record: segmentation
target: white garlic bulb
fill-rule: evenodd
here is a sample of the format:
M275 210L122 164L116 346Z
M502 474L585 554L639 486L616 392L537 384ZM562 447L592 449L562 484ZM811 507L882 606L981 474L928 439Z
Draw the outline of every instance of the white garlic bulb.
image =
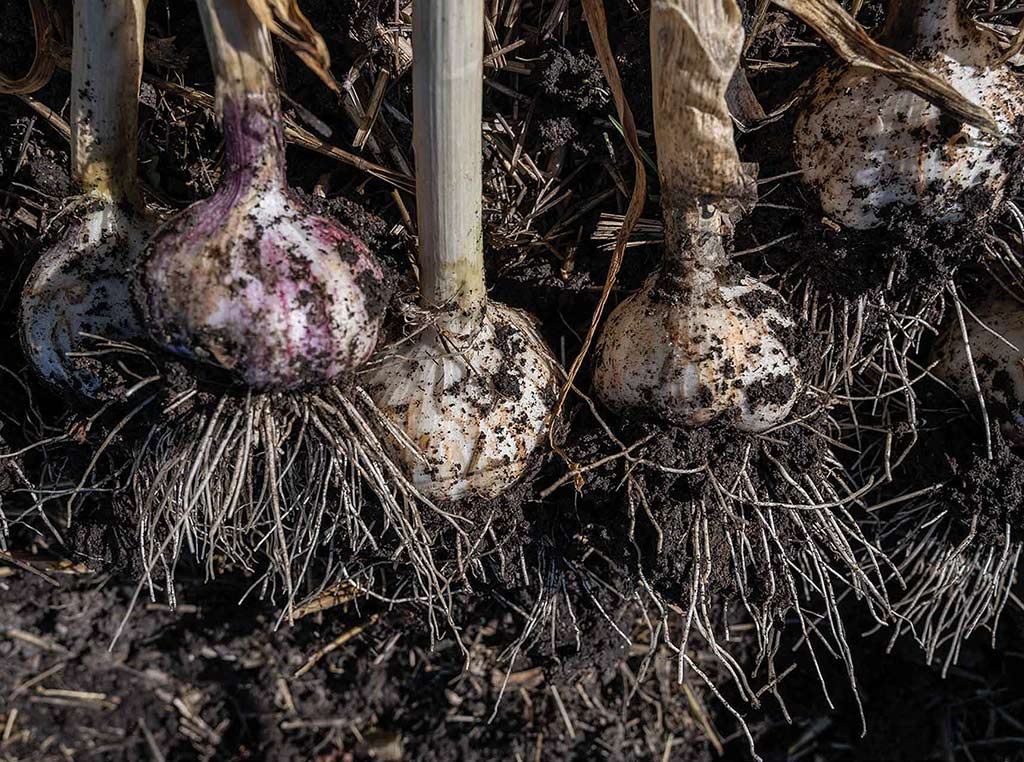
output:
M145 208L138 186L136 168L139 82L142 73L145 3L140 0L112 0L101 4L74 3L71 84L71 175L82 192L73 221L60 239L43 253L28 276L22 294L19 328L27 359L44 381L60 390L88 399L103 400L107 393L119 394L120 381L110 384L111 371L97 356L89 357L92 339L115 341L138 340L144 333L133 309L130 292L131 274L144 242L156 224Z
M691 427L707 424L717 419L728 420L739 431L760 432L782 422L793 407L799 392L798 364L778 337L779 330L794 326L775 291L753 279L745 278L738 284L720 284L709 272L704 287L684 287L655 273L641 290L624 301L610 316L598 343L594 382L596 392L607 405L620 412L632 409L650 411L677 425Z
M130 285L127 277L151 228L138 214L119 206L96 203L67 232L62 240L43 254L32 269L22 292L20 328L23 347L31 364L47 383L87 398L101 398L104 387L101 362L88 360L89 337L113 341L137 339L143 333L131 302Z
M970 361L959 322L954 321L939 340L933 353L936 364L933 370L934 375L947 384L965 401L972 402L977 397L971 367L972 360L978 383L987 403L1001 422L1004 434L1017 445L1024 444L1024 304L1005 294L998 294L974 312L976 319L965 312L964 321L970 346Z
M841 70L827 66L819 76L809 103L796 120L794 156L805 183L817 192L824 213L848 228L867 229L884 224L890 207L901 205L913 207L929 222L958 222L970 217L983 217L999 207L1012 173L1015 151L994 136L942 114L940 109L886 77L867 68L844 66ZM958 13L955 0L918 0L901 18L893 17L884 38L921 66L946 81L968 99L989 111L1005 134L1016 134L1018 121L1024 114L1024 89L1019 76L998 61L1001 51L993 32L978 27Z
M421 456L399 446L395 452L415 486L432 501L445 502L470 497L490 499L498 496L524 474L547 435L558 390L558 365L525 313L490 300L481 318L472 319L469 330L452 330L455 321L447 321L448 331L432 326L393 347L392 352L364 373L361 380L379 408L406 434Z

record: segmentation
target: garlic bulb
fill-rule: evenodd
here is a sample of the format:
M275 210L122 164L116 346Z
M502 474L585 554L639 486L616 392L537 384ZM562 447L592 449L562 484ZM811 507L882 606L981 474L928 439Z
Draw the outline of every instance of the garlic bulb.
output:
M946 383L965 401L973 402L977 397L971 367L972 360L978 383L986 402L1001 421L1003 432L1015 445L1024 445L1024 304L1005 294L997 294L975 311L976 320L965 312L964 318L970 349L970 359L959 323L955 321L941 337L934 350L934 375Z
M409 477L422 494L438 503L470 498L494 499L526 473L548 431L558 388L557 364L526 314L486 298L482 239L482 164L483 3L458 0L418 0L413 26L414 141L417 165L417 214L421 320L361 379L377 406L406 436L414 450L397 446L394 456L404 463Z
M939 108L870 69L843 65L841 69L826 67L819 75L811 99L796 121L793 152L806 184L817 193L823 212L848 228L865 229L882 225L894 205L913 207L926 221L954 222L985 217L999 207L1011 177L1016 150L1001 143L999 138L943 115ZM972 102L987 109L1005 134L1015 134L1024 111L1024 89L1019 76L999 61L1001 51L994 33L976 25L959 11L957 0L904 0L891 6L881 40L946 81Z
M131 303L129 274L153 225L147 217L137 185L137 100L142 67L144 4L141 0L112 0L93 7L81 2L75 2L71 92L72 174L86 195L72 212L74 219L59 241L41 255L28 277L22 293L20 324L21 339L30 364L53 387L90 399L102 399L107 391L102 363L88 359L89 342L98 339L117 341L138 339L143 333Z
M225 370L241 383L256 389L290 389L331 382L365 362L375 347L387 300L384 273L363 242L339 224L310 213L286 185L281 109L273 77L273 60L268 33L245 3L204 1L199 4L217 76L218 105L225 137L225 160L222 180L214 196L193 205L167 224L154 237L139 274L138 301L152 338L167 350Z
M470 497L490 499L498 496L525 473L546 435L558 389L557 364L525 313L490 300L481 320L470 320L458 333L435 324L394 347L393 353L360 378L379 408L404 432L419 453L403 450L398 453L414 485L431 500L447 501Z
M593 381L596 395L614 411L651 413L676 426L695 427L719 420L745 432L761 432L784 421L795 403L800 389L799 367L780 336L795 325L778 293L732 266L725 246L737 216L757 193L738 156L725 92L740 60L743 44L742 14L734 0L656 0L651 9L651 61L658 160L665 239L662 268L610 314L597 345ZM703 14L698 30L691 21L697 12Z
M692 289L671 278L657 273L649 278L641 290L624 301L610 316L598 344L593 382L599 398L614 409L652 412L677 426L697 427L718 420L729 422L740 432L761 432L783 421L793 407L799 387L798 365L776 334L793 326L776 291L748 277L735 284L723 283L714 278Z
M137 339L142 333L131 299L131 289L127 277L152 227L140 213L128 207L113 206L99 202L80 215L58 243L43 254L32 269L22 292L20 327L23 347L31 364L47 383L89 399L103 399L105 391L104 374L100 362L88 360L88 341L98 339L117 341Z

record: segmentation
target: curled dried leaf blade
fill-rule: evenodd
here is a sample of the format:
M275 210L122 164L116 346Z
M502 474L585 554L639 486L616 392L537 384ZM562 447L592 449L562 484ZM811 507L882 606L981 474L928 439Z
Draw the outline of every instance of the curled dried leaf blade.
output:
M305 64L334 92L340 92L340 87L330 71L330 57L325 41L300 9L296 0L247 0L251 9L260 21L275 35L282 39Z
M876 71L923 98L945 112L986 132L997 135L1002 132L988 110L972 102L946 82L896 51L877 43L869 37L861 25L834 0L773 0L775 4L797 17L811 28L841 57L851 65L867 68Z
M30 8L35 40L35 53L29 70L23 77L13 78L0 72L0 94L27 94L39 90L49 82L55 67L55 60L52 54L53 25L48 7L43 0L30 0Z
M1011 40L1009 45L997 62L999 64L1005 64L1016 58L1024 49L1024 18L1022 18L1019 23L1016 31Z

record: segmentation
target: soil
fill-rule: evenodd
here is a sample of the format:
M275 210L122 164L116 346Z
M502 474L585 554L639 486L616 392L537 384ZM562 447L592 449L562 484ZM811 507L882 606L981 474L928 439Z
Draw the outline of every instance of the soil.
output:
M27 74L34 60L35 48L33 44L33 21L28 3L15 0L6 0L0 8L4 23L0 32L0 43L4 51L4 75L17 80Z
M742 535L752 546L744 595L776 624L779 685L752 702L696 631L684 651L693 661L677 680L678 655L662 643L660 600L679 606L692 592L694 505L715 495L709 475L672 472L708 460L720 485L747 473L758 492L785 504L795 493L772 473L771 462L820 481L834 425L808 396L795 412L804 420L762 442L717 425L685 432L636 415L622 419L570 397L561 438L567 459L586 468L579 491L564 480L566 463L553 454L535 463L530 478L495 502L459 506L464 516L491 533L451 599L452 622L402 597L410 588L408 571L392 563L382 540L378 597L331 589L315 597L321 608L289 624L242 570L227 564L213 580L185 554L175 572L173 598L161 573L126 620L141 568L134 520L102 492L81 501L69 526L62 495L37 507L26 478L75 484L99 444L110 439L104 474L135 452L146 420L114 430L115 413L86 428L86 408L48 392L27 370L16 336L17 293L31 263L59 230L59 214L73 195L66 142L46 119L17 97L0 96L0 350L7 373L0 372L0 446L16 451L46 437L70 434L69 442L0 460L0 510L13 524L0 553L0 760L333 760L736 760L750 758L748 741L730 706L740 711L764 760L1024 760L1021 639L1024 618L1010 606L992 649L983 636L972 639L945 680L906 638L886 654L886 638L851 595L840 601L858 687L816 639L817 665L801 640L791 593L767 582L804 540L792 515L776 511L781 551L760 545L741 515L711 514L708 533L707 616L756 690L773 680L753 630L740 611L730 543ZM579 5L526 3L522 23L497 28L502 44L525 40L485 87L485 240L491 296L536 315L544 338L566 367L581 347L607 271L609 252L600 232L626 208L631 165ZM982 277L976 240L920 226L910 215L897 215L887 230L851 235L829 226L794 176L761 184L762 203L736 230L737 262L794 295L804 283L825 303L838 304L888 288L894 305L926 305L954 273L968 295ZM365 106L380 72L390 72L385 103L363 148L351 145L357 128L335 96L280 44L277 49L286 111L304 130L406 176L411 166L411 79L378 23L392 22L393 2L307 0L302 9L327 40L334 72ZM151 200L172 210L209 195L221 175L222 143L213 114L161 84L174 81L210 93L213 80L194 5L184 0L154 0L148 7L147 75L140 114L140 168ZM287 150L288 180L308 206L352 229L395 275L401 295L413 285L415 198L354 167L291 145ZM979 438L956 429L924 443L902 471L895 494L944 477L955 520L1021 521L1020 456L997 440L997 460L979 460ZM747 73L766 111L781 105L828 56L802 25L772 10L747 57L784 64ZM606 0L612 45L645 151L655 158L647 57L647 2ZM755 131L737 136L742 155L766 179L791 173L792 109ZM0 8L1 69L9 74L28 66L26 1L11 0ZM216 404L218 383L177 362L163 363L164 395L200 387L191 415ZM660 260L657 244L630 247L608 309L639 287ZM800 321L787 340L811 379L821 376L824 338ZM35 98L61 113L70 81L60 68ZM651 172L645 231L635 238L658 239L657 176ZM441 554L457 547L435 516L428 528ZM630 469L603 423L626 447L646 439ZM945 401L923 406L919 423L932 428ZM648 502L628 506L626 475ZM866 4L864 23L881 18L876 3ZM507 169L516 145L529 160ZM830 450L855 471L856 454ZM552 190L534 168L558 177ZM586 363L576 386L590 387ZM665 614L677 638L681 621Z

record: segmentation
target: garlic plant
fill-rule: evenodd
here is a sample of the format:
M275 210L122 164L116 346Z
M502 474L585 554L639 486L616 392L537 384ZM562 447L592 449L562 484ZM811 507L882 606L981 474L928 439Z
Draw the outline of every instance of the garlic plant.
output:
M979 391L992 412L999 418L1002 430L1008 441L1018 446L1024 446L1024 303L1008 294L999 292L994 294L971 315L964 313L964 331L956 320L940 339L934 351L934 374L948 385L966 402L975 402Z
M781 298L773 289L731 268L726 246L736 215L753 196L752 185L738 159L725 93L742 51L743 35L740 11L733 0L715 0L698 17L687 13L679 0L655 0L651 9L651 49L656 139L665 235L663 265L638 292L627 299L610 315L597 347L594 386L601 400L616 411L645 410L679 426L700 426L720 418L744 432L761 432L785 420L795 402L800 386L798 364L780 337L793 323Z
M226 139L223 174L215 195L191 206L161 228L150 245L140 272L138 300L153 340L169 351L228 372L236 380L255 389L284 390L329 383L350 372L367 359L375 347L388 297L383 271L365 244L348 230L331 220L310 213L287 186L281 110L269 34L245 0L200 0L199 6L216 76L217 105Z
M43 253L28 276L21 299L20 335L30 364L48 384L66 393L96 401L110 393L101 362L89 355L96 341L136 340L142 332L131 303L129 278L143 243L152 230L137 182L137 154L138 94L142 70L145 0L106 0L98 4L75 0L71 90L71 158L73 178L85 195L66 212L73 219L59 241Z
M843 64L840 69L829 65L819 75L809 102L795 124L794 156L807 185L817 193L823 212L848 228L865 229L883 225L895 205L911 207L927 221L954 222L983 219L998 210L1012 176L1018 141L1008 142L943 114L939 108L871 69ZM1024 89L1019 76L1004 63L996 35L967 18L959 0L890 0L885 24L880 41L902 53L922 67L945 80L970 101L987 109L1006 136L1018 133L1024 110Z
M487 298L484 276L482 219L481 122L482 116L483 0L417 0L413 24L414 142L417 168L420 298L422 318L363 379L376 404L404 432L419 452L398 452L418 490L436 502L470 497L495 498L524 474L548 430L557 388L557 364L526 314Z

